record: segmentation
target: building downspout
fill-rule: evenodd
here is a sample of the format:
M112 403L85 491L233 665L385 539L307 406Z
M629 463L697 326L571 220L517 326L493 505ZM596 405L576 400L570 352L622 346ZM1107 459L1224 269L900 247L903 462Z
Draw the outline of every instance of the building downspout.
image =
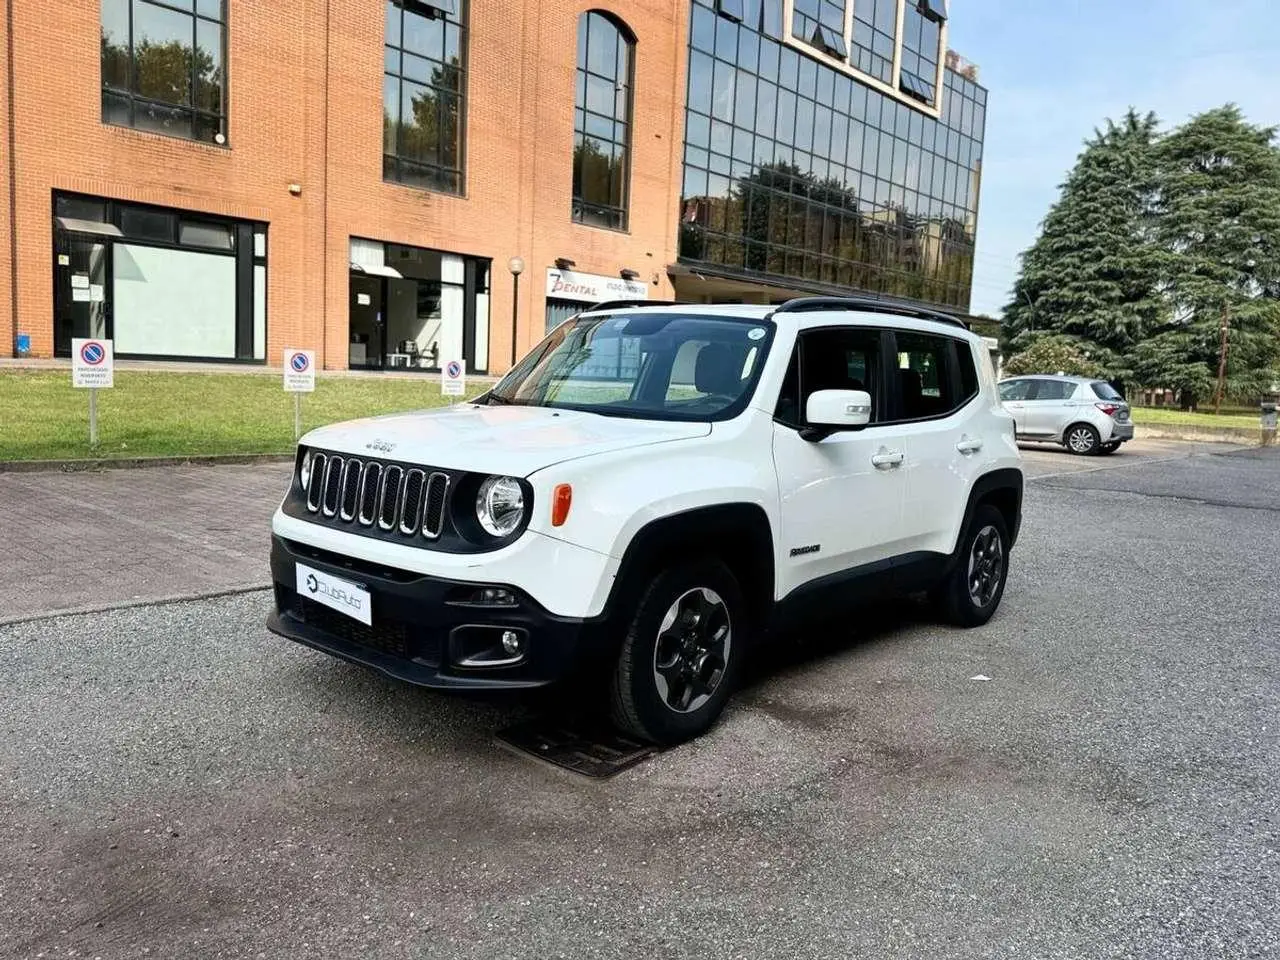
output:
M9 347L12 356L17 354L16 340L19 323L17 265L18 259L16 196L16 157L14 47L14 0L6 0L6 47L7 81L6 86L7 104L8 142L7 146L9 159L8 168L11 296L12 327L14 340Z
M329 369L329 360L327 350L327 333L329 304L328 297L328 250L329 228L328 209L329 205L328 176L330 161L328 150L329 135L330 54L331 4L330 0L325 0L325 47L324 70L324 101L322 106L323 130L323 165L321 187L323 195L322 200L322 256L321 260L323 316L322 324L321 369Z

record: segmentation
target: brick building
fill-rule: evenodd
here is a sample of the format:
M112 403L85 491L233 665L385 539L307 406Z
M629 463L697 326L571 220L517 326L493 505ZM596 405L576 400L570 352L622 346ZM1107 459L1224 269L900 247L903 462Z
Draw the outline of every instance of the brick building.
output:
M12 0L0 22L0 82L7 101L0 115L0 340L35 356L67 355L72 336L111 336L118 355L277 364L285 347L315 348L328 369L438 366L462 357L471 371L499 371L581 304L608 298L779 299L797 292L863 290L967 309L986 92L945 59L945 10L940 0L650 0L486 2L482 0L297 0L100 0L90 5Z

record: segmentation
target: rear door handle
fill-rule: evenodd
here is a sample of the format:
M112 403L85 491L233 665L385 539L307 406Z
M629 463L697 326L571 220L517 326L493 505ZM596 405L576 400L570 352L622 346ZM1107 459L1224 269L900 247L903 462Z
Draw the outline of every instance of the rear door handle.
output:
M879 469L884 469L893 468L901 465L904 460L904 454L899 451L886 451L872 455L871 462Z
M979 438L963 438L956 444L956 448L961 454L968 455L974 453L982 449L983 445L983 441Z

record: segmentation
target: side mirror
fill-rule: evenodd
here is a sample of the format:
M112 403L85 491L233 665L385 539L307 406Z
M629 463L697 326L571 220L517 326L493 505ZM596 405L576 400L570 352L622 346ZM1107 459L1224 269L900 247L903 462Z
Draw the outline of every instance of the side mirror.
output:
M809 425L801 434L805 440L818 441L839 430L858 430L870 423L872 402L869 392L857 390L821 390L810 395L806 404L806 419Z

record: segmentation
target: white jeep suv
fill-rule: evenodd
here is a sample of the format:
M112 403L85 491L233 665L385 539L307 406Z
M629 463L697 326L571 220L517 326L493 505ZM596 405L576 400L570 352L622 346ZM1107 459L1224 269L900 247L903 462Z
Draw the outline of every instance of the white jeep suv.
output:
M1000 603L1021 516L1023 477L1011 416L1003 410L984 342L952 317L882 301L807 297L776 307L744 305L606 304L561 324L487 394L454 407L359 420L318 429L302 438L291 486L273 519L271 631L422 687L461 689L534 687L585 674L608 688L612 719L625 731L654 742L676 742L706 731L722 712L751 645L804 617L887 593L928 593L948 622L966 626L985 624Z

